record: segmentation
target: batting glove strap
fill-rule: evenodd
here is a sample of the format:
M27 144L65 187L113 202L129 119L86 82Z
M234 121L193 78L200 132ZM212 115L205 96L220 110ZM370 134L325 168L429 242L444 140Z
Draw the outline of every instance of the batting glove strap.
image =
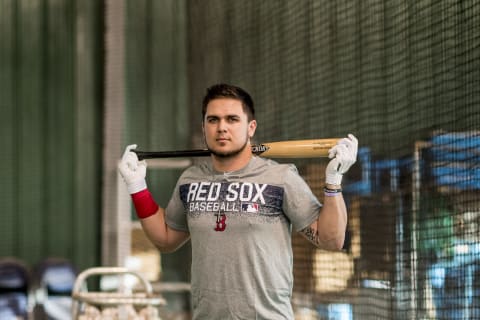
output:
M326 178L325 182L327 183L325 184L336 185L341 185L343 174L339 172L340 163L339 162L337 158L335 158L331 160L327 166L325 174Z
M149 217L153 215L158 211L159 207L157 203L156 203L148 189L145 189L139 192L131 194L132 200L134 204L138 218L143 219Z
M128 184L127 185L127 189L129 193L131 195L139 192L143 190L147 189L147 187L146 180L144 179L138 179L140 180L132 181Z
M326 184L335 185L341 185L343 175L339 173L327 173L326 176L326 181L325 179Z

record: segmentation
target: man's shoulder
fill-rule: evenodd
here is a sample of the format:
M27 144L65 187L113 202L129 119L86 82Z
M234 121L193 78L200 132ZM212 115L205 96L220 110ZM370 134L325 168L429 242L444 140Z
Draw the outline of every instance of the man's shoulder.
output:
M198 178L203 176L208 175L211 170L207 163L203 162L198 162L187 168L182 172L179 179L187 179Z
M266 170L277 173L283 173L292 172L297 173L298 171L296 166L292 163L280 163L274 160L257 156L255 156L255 163L254 167L257 169L261 169Z

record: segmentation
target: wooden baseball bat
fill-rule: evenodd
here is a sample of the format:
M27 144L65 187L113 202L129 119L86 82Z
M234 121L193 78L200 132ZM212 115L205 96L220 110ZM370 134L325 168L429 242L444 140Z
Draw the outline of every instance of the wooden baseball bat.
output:
M270 158L305 158L326 157L328 156L328 152L337 142L340 138L329 138L325 139L290 140L285 141L270 142L252 145L252 153L259 156ZM204 156L208 156L212 153L207 149L196 149L192 150L166 151L145 151L133 150L137 155L139 160L157 158L195 157Z

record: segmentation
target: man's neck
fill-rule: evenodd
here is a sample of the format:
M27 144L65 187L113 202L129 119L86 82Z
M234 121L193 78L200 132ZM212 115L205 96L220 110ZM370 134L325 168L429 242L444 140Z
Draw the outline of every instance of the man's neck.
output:
M216 171L221 172L231 172L239 170L245 167L250 161L253 155L252 154L250 146L237 155L230 157L222 157L216 156L212 154L211 156L213 167Z

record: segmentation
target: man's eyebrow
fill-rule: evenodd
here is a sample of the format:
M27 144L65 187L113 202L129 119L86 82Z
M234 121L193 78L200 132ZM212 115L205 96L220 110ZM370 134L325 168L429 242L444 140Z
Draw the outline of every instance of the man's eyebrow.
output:
M241 116L237 114L228 114L223 116L225 118L240 118ZM217 118L215 119L221 118L221 116L215 115L207 115L206 118L208 119Z

